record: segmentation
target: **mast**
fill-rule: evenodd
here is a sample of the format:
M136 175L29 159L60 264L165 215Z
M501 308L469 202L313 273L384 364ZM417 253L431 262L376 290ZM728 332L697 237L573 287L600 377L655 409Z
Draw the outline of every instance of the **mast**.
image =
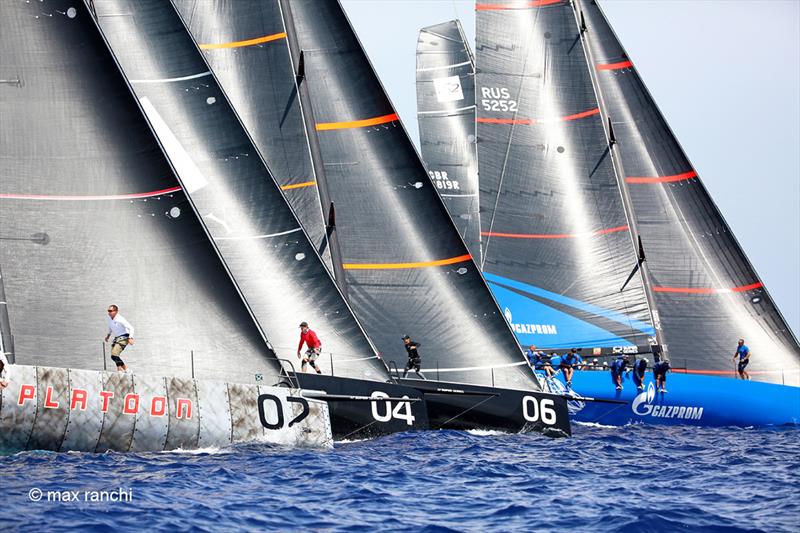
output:
M653 347L653 354L656 361L660 360L661 356L668 360L668 348L660 320L652 285L651 277L647 263L642 238L639 232L632 200L625 179L626 174L622 162L619 145L614 135L612 118L609 116L602 91L597 79L597 72L593 67L595 63L591 49L585 39L585 32L588 31L581 7L581 0L573 0L573 9L584 52L587 59L587 65L597 99L616 176L619 190L629 229L633 249L637 256L637 263L634 267L641 277L645 296L655 332L655 343Z
M283 21L291 63L295 73L295 84L298 92L301 112L316 182L319 200L325 226L325 233L328 244L334 279L342 294L347 300L347 286L335 220L335 208L329 192L327 179L316 130L313 109L308 90L308 85L305 81L305 64L303 52L299 45L296 30L289 0L277 0Z

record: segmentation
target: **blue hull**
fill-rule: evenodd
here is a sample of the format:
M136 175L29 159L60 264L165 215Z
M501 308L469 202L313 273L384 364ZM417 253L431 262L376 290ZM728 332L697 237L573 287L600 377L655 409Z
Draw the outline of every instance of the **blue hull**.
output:
M571 388L577 393L587 397L626 400L626 405L619 405L586 402L585 407L573 415L573 421L597 423L607 425L623 425L633 423L662 424L670 425L687 424L701 426L763 426L796 425L800 422L800 388L796 387L710 376L669 373L667 379L667 393L656 393L653 375L648 372L644 381L644 390L638 391L628 372L623 378L623 391L616 391L609 371L575 371Z

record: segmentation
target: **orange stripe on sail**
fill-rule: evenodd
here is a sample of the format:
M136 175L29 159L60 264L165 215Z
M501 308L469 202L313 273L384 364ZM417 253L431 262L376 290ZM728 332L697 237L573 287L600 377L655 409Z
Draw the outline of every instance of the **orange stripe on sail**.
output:
M653 289L655 292L670 293L697 294L719 294L745 292L763 287L763 282L757 282L752 284L727 289L713 288L695 288L673 287L666 287L654 286Z
M491 118L482 118L480 117L475 120L479 123L504 124L518 124L529 125L532 123L530 119L513 119Z
M595 115L600 113L599 108L595 108L590 110L562 117L549 118L543 119L538 119L534 121L537 123L543 123L558 122L575 120Z
M589 236L597 236L622 231L628 230L628 225L600 230L592 232L573 234L520 234L512 233L490 232L481 232L481 236L497 237L526 239L551 239L574 238Z
M199 48L204 50L211 49L226 49L251 46L268 42L274 41L285 38L287 34L284 32L274 34L251 39L224 43L199 44Z
M402 263L347 263L343 264L344 269L349 270L361 270L384 269L409 269L448 265L468 261L471 257L469 253L468 254L446 259L424 262Z
M382 124L399 120L397 113L393 113L373 118L353 121L321 123L316 123L316 130L321 131L343 129L348 129L365 127Z
M625 61L617 62L616 63L598 64L596 66L597 70L615 70L632 67L633 65L629 59Z
M555 4L563 2L565 0L534 0L526 2L523 4L476 4L475 11L504 10L523 9L528 8L537 7Z
M540 119L516 118L513 119L499 118L479 117L475 120L479 123L484 123L510 125L524 125L543 124L570 121L579 119L599 114L600 112L599 108L595 108L589 110L561 117L544 118Z
M693 170L684 173L673 175L657 177L627 177L625 182L632 183L642 184L645 183L661 183L682 181L697 177L697 172Z
M309 182L305 182L294 184L290 184L281 186L282 191L283 190L290 190L294 189L307 187L316 185L316 181L307 181Z

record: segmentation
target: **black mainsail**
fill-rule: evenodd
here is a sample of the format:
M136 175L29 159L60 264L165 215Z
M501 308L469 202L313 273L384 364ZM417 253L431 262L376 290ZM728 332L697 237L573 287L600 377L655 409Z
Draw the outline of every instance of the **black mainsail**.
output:
M17 363L88 369L103 369L106 304L116 303L135 328L136 344L124 352L134 370L189 374L193 362L196 376L252 381L254 374L276 369L274 355L260 335L152 135L89 12L82 2L52 0L46 3L4 2L0 19L0 117L0 263Z
M640 275L625 283L637 260L601 118L570 2L542 2L477 3L477 67L476 94L484 274L521 343L555 348L580 347L606 347L649 344L655 332Z
M423 28L420 32L416 56L416 84L421 153L431 179L475 261L481 264L481 251L475 101L475 63L460 22L455 20Z
M329 192L336 207L336 220L349 300L372 340L389 359L404 361L401 334L409 334L421 343L426 367L437 377L453 381L539 389L523 361L521 353L479 272L448 215L338 1L287 0L282 3L284 21L296 36L302 55L302 83L307 84Z
M705 188L596 2L575 1L576 25L583 25L589 69L594 79L603 117L609 125L617 166L631 200L630 210L639 227L658 311L674 364L687 367L690 371L730 374L731 358L738 338L743 337L754 355L749 370L754 379L797 385L800 381L800 346Z
M331 267L330 249L326 237L325 221L317 189L318 183L311 159L291 59L288 53L286 37L277 0L225 2L212 2L204 0L172 0L174 4L243 124L268 165L271 172L327 266ZM259 87L257 100L253 95L252 87Z
M299 336L298 323L306 320L322 339L324 356L318 360L328 374L333 366L336 375L382 381L388 377L387 369L376 354L276 183L173 6L169 2L126 0L94 1L99 23L192 204L254 317L278 355L294 360Z

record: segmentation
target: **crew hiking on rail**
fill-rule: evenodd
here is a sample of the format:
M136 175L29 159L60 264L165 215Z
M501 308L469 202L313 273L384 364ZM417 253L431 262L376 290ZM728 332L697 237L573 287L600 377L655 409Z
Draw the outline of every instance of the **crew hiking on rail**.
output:
M421 364L421 357L418 351L419 343L412 341L408 334L402 337L408 356L408 360L403 375L405 379L412 368L417 375L424 380L427 378L420 372Z
M316 370L317 375L322 373L319 367L317 366L316 361L321 352L321 342L315 332L309 328L308 323L304 321L300 323L301 334L296 356L301 359L301 350L305 342L307 349L302 360L301 371L305 373L307 370L307 363Z
M108 342L112 334L114 335L111 350L111 358L114 362L118 372L127 372L128 368L120 356L127 346L136 344L133 337L134 332L134 328L122 315L118 313L118 306L113 304L108 306L107 313L108 332L105 338L105 342Z

